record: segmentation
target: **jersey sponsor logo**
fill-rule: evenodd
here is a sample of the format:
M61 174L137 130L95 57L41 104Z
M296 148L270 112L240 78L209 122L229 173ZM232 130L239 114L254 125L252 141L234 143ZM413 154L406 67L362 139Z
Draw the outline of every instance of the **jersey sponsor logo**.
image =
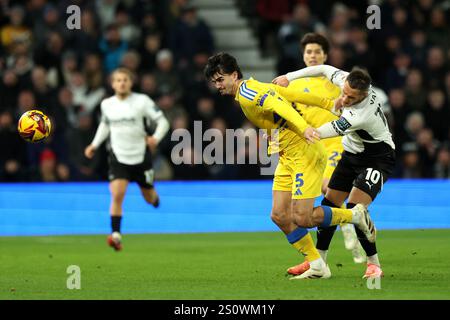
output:
M344 117L340 117L339 119L333 122L333 125L335 125L335 130L336 128L341 132L342 132L346 131L349 127L350 129L351 125Z
M242 96L247 99L251 101L253 101L256 96L257 92L251 89L247 88L246 83L245 81L244 81L239 90L241 96Z
M120 119L111 119L108 121L110 125L115 126L134 126L136 122L136 119L134 118L122 118Z
M259 106L263 106L264 102L268 96L268 94L264 94L259 100L257 103Z

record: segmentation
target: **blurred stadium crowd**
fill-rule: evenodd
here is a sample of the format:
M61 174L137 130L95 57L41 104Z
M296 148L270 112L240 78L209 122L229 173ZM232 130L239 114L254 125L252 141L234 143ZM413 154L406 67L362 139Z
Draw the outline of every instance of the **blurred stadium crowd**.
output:
M30 0L26 1L0 0L0 181L85 181L107 179L107 154L104 148L91 162L84 157L83 150L92 141L98 122L100 101L112 93L108 83L111 70L123 65L134 72L134 90L148 94L164 112L173 130L179 128L193 129L193 120L201 120L203 129L212 128L219 129L249 127L238 106L233 105L231 97L219 97L204 79L202 72L208 56L216 50L211 29L197 14L196 8L184 0L151 1L137 0L78 0L70 1ZM394 177L415 178L450 178L450 82L449 1L428 0L408 1L394 0L378 1L381 9L381 30L367 30L365 23L367 6L374 1L244 0L235 2L254 30L259 40L261 56L277 56L277 73L282 74L302 67L299 40L306 32L320 32L326 34L332 45L328 60L329 64L348 71L356 65L368 68L375 84L386 92L390 107L386 110L397 148L397 169ZM261 179L258 165L172 165L171 158L172 142L168 133L153 158L157 179ZM51 118L55 127L51 138L40 144L25 144L16 133L16 121L24 111L34 108L44 110ZM69 30L66 26L66 7L76 3L81 9L81 30Z

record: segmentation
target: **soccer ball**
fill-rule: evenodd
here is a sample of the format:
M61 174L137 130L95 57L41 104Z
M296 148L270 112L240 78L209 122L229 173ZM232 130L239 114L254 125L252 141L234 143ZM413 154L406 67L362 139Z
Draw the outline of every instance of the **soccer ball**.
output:
M18 122L18 131L21 137L28 142L32 142L33 143L41 141L48 137L51 131L51 123L48 117L42 112L38 110L31 110L24 113L20 118Z

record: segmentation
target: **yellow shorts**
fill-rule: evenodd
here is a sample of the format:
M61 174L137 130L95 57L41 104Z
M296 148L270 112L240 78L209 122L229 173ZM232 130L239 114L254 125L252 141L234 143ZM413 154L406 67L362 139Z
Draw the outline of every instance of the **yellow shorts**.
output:
M327 156L327 164L324 172L323 177L324 178L330 179L338 163L342 156L343 151L344 151L342 143L342 139L341 137L337 137L338 139L334 138L330 139L324 139L323 142L326 150Z
M272 190L279 191L290 191L292 194L292 199L304 199L315 198L321 195L321 190L323 175L326 165L326 150L321 142L309 145L304 142L297 147L290 147L288 151L283 150L279 156L279 161L274 175L273 186Z

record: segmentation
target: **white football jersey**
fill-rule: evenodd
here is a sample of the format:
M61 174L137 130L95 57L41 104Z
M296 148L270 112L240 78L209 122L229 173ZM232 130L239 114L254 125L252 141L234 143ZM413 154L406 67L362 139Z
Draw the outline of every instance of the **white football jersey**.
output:
M102 115L101 122L92 143L96 148L109 136L112 151L120 163L131 165L139 164L143 162L147 147L146 138L148 134L145 129L145 121L149 118L157 122L157 127L153 135L159 142L168 131L169 125L163 113L147 95L132 92L129 96L122 100L115 96L104 99L101 104L101 111Z
M352 153L357 154L377 155L385 153L391 149L395 149L395 145L392 139L392 136L389 130L388 124L382 108L384 103L382 98L371 86L368 96L359 103L349 107L342 108L342 114L339 119L332 122L332 126L337 133L344 136L342 142L345 150ZM339 69L335 69L330 80L342 89L348 73Z

